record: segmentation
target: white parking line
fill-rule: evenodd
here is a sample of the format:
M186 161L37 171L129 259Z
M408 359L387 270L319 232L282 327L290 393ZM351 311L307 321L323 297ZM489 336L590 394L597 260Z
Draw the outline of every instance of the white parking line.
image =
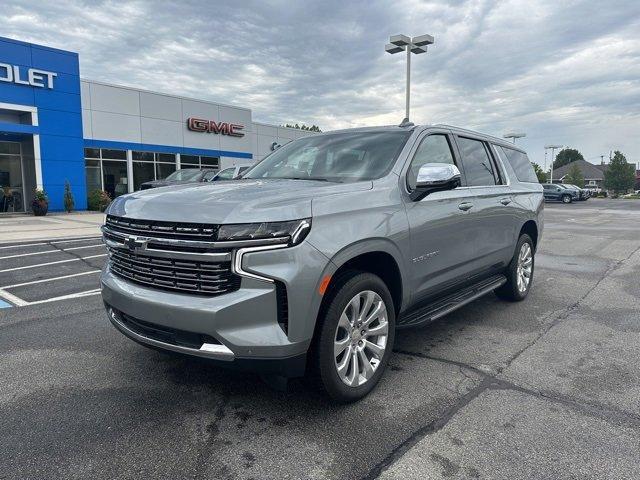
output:
M101 293L101 289L94 289L90 290L51 298L32 302L27 302L26 305L33 305L53 302L63 300L78 298L96 295Z
M25 306L29 303L12 294L1 289L0 290L0 298L3 298L11 303L16 306Z
M36 284L59 280L81 276L98 273L102 270L91 270L91 271L72 274L56 277L43 279L27 282L16 284L4 286L0 287L0 291L14 288Z
M72 247L64 249L56 249L37 252L33 252L20 254L16 254L2 257L0 257L0 260L7 259L24 257L29 256L40 255L50 253L60 252L64 252L97 247L105 245L100 243L98 244L86 246Z
M101 238L101 236L91 236L89 237L84 237L65 240L63 239L59 240L53 239L48 239L45 241L41 241L36 243L26 244L21 244L5 246L0 246L0 249L6 249L15 248L36 246L49 245L52 243L71 243L90 240L97 239Z
M56 261L33 265L12 268L0 270L0 273L10 272L15 271L35 268L52 265L65 263L74 262L82 260L96 258L100 257L107 256L106 252L105 254L101 254L89 256L78 258Z

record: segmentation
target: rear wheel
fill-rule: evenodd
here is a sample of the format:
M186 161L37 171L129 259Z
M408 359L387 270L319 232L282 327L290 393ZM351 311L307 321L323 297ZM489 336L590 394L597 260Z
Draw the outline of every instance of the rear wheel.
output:
M377 384L383 373L393 348L395 324L395 312L391 296L385 283L378 276L368 273L350 272L346 276L342 276L332 293L323 318L318 319L321 323L314 348L315 354L314 361L320 386L334 399L340 402L351 402L366 396Z
M567 194L563 195L562 196L562 202L565 203L572 203L572 197L569 195L565 195Z
M526 234L522 234L519 239L516 248L514 256L509 265L505 273L507 277L507 282L499 288L495 290L496 295L502 299L510 301L519 301L524 300L528 294L533 280L534 264L534 247L533 242L530 236Z

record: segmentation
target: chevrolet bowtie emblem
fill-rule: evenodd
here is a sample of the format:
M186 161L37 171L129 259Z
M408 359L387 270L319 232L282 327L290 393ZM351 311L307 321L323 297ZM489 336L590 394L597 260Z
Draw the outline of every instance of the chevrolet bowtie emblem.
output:
M146 249L148 243L148 239L140 237L133 236L129 236L124 240L124 244L130 251L142 250Z

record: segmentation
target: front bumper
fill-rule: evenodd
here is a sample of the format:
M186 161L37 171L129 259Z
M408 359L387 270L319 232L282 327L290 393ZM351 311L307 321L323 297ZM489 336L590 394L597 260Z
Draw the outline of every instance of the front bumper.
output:
M317 285L329 261L309 243L304 242L296 247L269 251L246 253L242 264L243 270L274 279L286 288L288 300L288 327L286 332L279 323L277 283L242 276L239 290L215 296L205 296L165 291L131 282L113 273L107 263L101 277L102 296L111 321L120 332L135 341L154 347L218 361L221 365L289 376L303 375L307 351L309 347L321 298L317 293ZM175 342L167 332L177 331L179 336L201 335L203 342ZM148 330L138 328L136 322L149 326Z

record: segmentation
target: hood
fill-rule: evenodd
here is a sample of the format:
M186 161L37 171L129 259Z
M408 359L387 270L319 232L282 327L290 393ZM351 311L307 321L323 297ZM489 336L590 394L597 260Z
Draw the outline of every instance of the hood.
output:
M338 183L304 180L276 179L248 179L232 181L178 185L173 184L169 187L149 189L118 197L112 202L107 211L108 214L140 219L202 223L243 223L273 221L282 221L312 217L311 200L322 196L346 194L353 191L370 190L373 186L371 181L351 183Z

